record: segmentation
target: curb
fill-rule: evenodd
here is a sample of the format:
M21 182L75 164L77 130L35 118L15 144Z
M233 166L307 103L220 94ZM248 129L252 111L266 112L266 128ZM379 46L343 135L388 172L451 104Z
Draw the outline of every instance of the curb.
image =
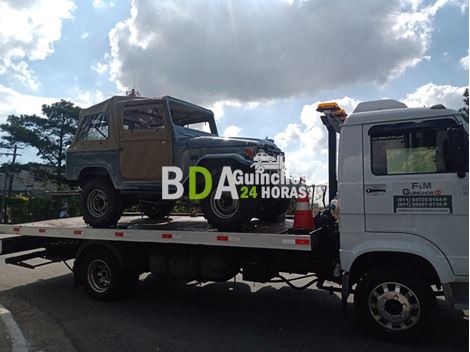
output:
M11 352L29 352L28 344L21 331L18 325L14 319L10 311L0 304L0 318L3 322L6 328L6 333L10 338L11 348Z

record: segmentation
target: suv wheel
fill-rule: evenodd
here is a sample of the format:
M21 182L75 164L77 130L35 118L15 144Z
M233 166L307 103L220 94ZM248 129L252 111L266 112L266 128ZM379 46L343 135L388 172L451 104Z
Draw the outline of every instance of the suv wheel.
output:
M120 195L109 181L101 179L95 179L89 180L84 184L80 197L80 205L83 216L86 223L93 227L102 228L113 226L117 223L122 213L122 209Z
M214 187L209 196L202 200L201 204L202 210L209 223L222 231L239 231L242 225L250 222L250 220L255 216L255 200L251 198L241 199L233 199L230 192L223 192L220 199L215 199L216 188ZM214 180L214 185L218 184L218 180Z
M410 268L380 268L366 274L357 285L354 301L357 310L359 321L364 328L384 338L388 338L398 341L421 336L433 319L433 314L436 304L436 299L431 287L422 277L409 272Z

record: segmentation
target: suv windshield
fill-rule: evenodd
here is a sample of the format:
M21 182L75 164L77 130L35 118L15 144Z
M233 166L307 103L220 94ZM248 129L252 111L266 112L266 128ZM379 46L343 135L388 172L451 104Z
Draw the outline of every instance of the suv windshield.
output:
M179 126L193 130L195 130L217 135L217 131L213 115L210 111L203 109L197 109L185 104L170 101L170 111L173 123L178 126Z

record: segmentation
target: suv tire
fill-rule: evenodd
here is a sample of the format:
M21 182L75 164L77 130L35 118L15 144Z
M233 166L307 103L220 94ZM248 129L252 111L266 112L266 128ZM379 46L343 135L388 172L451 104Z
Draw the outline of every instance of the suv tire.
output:
M219 200L214 199L216 191L216 187L213 187L208 197L204 198L201 202L202 211L210 224L222 231L239 231L242 225L249 223L251 219L255 216L256 208L255 199L249 198L234 200L228 192L224 193ZM218 185L218 177L214 177L213 181L213 185Z
M122 213L122 206L119 192L115 190L112 184L108 180L102 179L92 179L85 182L80 195L80 205L84 220L89 225L96 228L107 228L116 225Z

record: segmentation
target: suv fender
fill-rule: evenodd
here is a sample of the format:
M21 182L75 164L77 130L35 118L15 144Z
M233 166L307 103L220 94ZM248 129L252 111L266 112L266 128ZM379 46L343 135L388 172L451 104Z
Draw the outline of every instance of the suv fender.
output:
M93 167L85 166L79 169L78 174L77 180L81 185L83 180L89 177L104 177L109 179L112 183L115 189L119 188L118 187L118 176L112 173L110 166L106 164L99 164Z
M253 163L253 161L245 158L239 154L233 153L228 154L210 154L202 157L197 161L196 166L203 166L209 168L211 168L207 166L220 166L218 165L235 167L243 169L249 169Z

